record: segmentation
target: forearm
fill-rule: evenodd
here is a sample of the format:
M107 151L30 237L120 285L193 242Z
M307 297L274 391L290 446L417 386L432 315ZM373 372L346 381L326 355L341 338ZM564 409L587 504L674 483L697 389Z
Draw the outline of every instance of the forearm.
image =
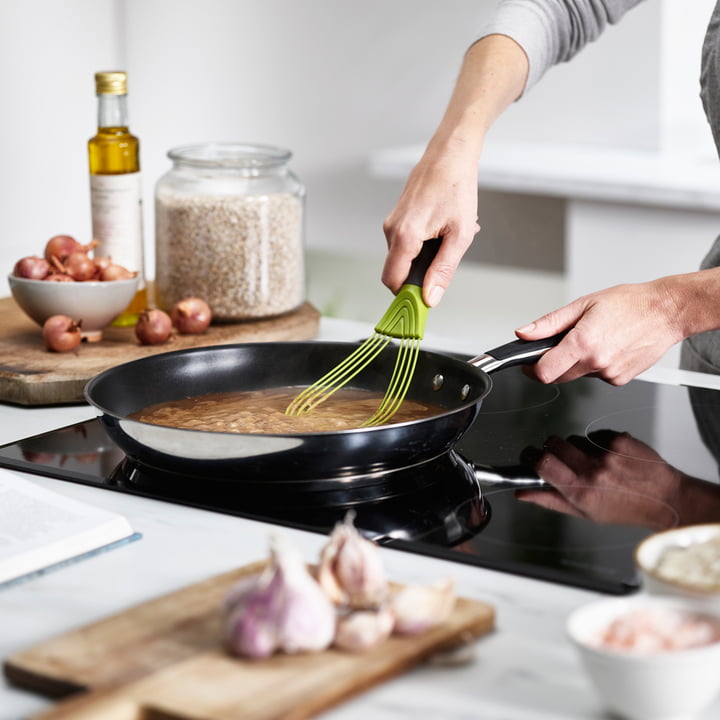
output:
M389 248L382 277L384 283L396 293L405 279L412 260L418 253L424 239L442 236L443 242L439 252L426 274L422 297L430 307L438 302L468 246L479 229L477 221L477 174L485 134L499 114L522 93L528 70L528 60L519 45L506 36L488 35L471 46L466 53L456 84L444 116L418 164L413 168L396 206L383 225Z
M474 43L467 51L448 106L440 124L428 144L426 155L444 157L449 151L453 157L461 153L467 161L479 162L485 134L500 114L522 94L529 70L527 57L521 47L512 39L503 35L490 35Z
M711 268L705 270L662 278L655 282L668 299L668 317L670 323L676 323L679 336L683 339L702 332L720 329L720 268Z

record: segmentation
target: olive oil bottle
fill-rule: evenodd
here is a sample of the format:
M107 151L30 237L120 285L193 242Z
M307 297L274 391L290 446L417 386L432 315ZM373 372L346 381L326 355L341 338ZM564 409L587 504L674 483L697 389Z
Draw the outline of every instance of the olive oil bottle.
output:
M94 255L111 257L113 262L139 274L140 284L136 296L121 316L115 320L114 325L135 325L140 312L148 305L147 290L144 274L144 253L139 139L129 132L127 105L127 76L124 71L96 72L95 79L98 108L97 134L88 141L92 226L92 237L99 243Z

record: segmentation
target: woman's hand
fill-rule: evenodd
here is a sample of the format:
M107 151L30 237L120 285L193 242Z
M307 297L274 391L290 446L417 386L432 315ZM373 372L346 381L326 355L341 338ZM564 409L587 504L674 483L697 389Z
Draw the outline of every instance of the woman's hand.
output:
M407 278L411 262L417 256L423 241L440 236L443 240L439 251L426 274L422 297L428 306L436 306L450 282L463 255L479 230L477 211L477 174L485 136L495 119L523 93L529 69L528 60L522 48L512 39L504 35L489 35L474 43L467 51L447 109L422 158L411 173L397 205L383 224L388 246L388 253L382 275L382 282L396 293Z
M565 382L586 375L596 376L614 385L623 385L658 361L670 347L686 337L681 320L678 280L682 275L639 284L620 285L584 296L561 308L545 315L529 325L515 330L519 338L526 340L538 340L569 329L565 338L555 347L542 356L536 364L526 368L526 373L544 383Z
M382 226L388 243L388 251L382 276L383 283L396 293L406 280L412 260L418 255L423 241L431 238L442 237L442 243L437 255L426 274L423 289L423 299L430 308L438 303L449 284L463 256L480 228L477 222L477 162L460 148L452 152L446 151L438 161L433 159L434 153L429 150L412 172L396 206Z

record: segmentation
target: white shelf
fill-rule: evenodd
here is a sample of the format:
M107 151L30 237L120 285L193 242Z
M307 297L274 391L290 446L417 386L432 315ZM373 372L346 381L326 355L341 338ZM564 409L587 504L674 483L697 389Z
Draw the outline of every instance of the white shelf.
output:
M617 203L625 203L693 210L720 210L720 163L717 157L690 157L677 154L584 146L520 143L505 143L488 141L482 157L478 177L478 186L483 189ZM386 149L373 154L370 160L370 170L377 177L404 178L421 157L423 146L413 145Z

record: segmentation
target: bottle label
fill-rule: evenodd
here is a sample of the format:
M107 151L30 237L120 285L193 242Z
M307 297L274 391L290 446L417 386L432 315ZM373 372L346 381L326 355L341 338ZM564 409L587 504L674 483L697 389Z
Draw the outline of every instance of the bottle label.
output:
M108 175L91 174L90 179L92 223L92 235L99 243L94 252L96 256L110 256L114 264L120 264L129 270L138 272L144 278L144 270L141 177L140 172L129 173Z

